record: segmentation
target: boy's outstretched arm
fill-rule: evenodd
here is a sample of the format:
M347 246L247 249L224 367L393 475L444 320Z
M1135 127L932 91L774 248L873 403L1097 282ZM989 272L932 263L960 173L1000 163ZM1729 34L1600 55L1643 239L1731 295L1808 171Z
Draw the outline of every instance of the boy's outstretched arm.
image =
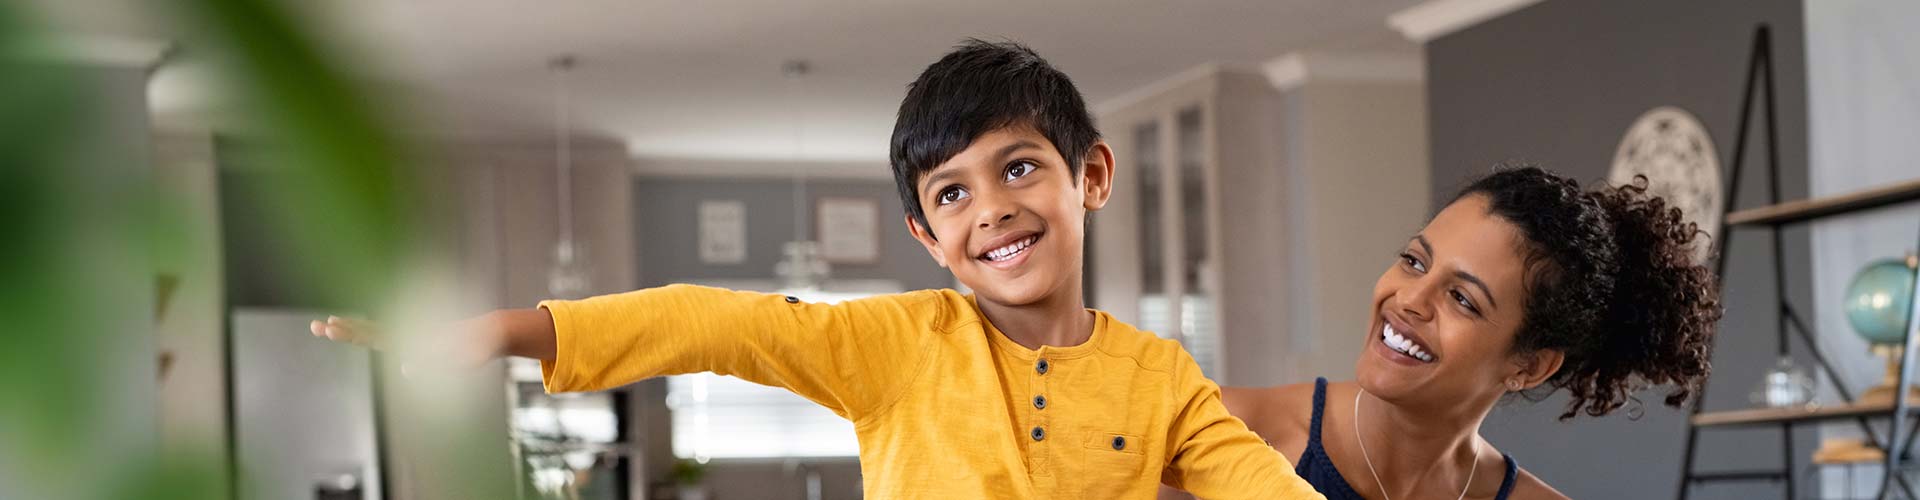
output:
M684 285L669 286L577 300L549 300L536 309L501 310L468 320L441 333L406 339L412 357L427 362L472 366L503 355L540 358L545 386L551 393L603 390L658 376L712 372L789 390L852 420L882 408L895 399L922 365L934 338L933 323L949 306L936 291L869 298L832 305L806 303L793 297ZM338 318L312 324L313 334L335 340L381 348L393 342L369 323Z
M463 366L476 365L496 358L514 356L545 360L553 360L556 352L556 335L551 314L546 308L497 310L453 324L448 331L432 333L437 337L426 339L435 354L451 356L453 361ZM387 349L390 340L375 324L362 320L331 316L324 320L313 321L310 325L311 334L332 340L380 349Z

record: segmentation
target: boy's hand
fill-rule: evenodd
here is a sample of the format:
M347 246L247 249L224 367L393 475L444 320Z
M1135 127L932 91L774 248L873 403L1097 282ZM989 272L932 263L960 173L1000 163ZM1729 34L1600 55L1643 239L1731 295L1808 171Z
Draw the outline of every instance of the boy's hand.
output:
M325 321L311 321L310 330L313 335L334 341L385 351L399 351L403 373L423 368L433 371L461 370L474 368L502 355L503 338L488 315L455 323L403 339L390 338L384 330L372 322L330 315Z
M383 342L376 346L374 341L375 335L374 328L372 324L363 320L344 318L337 316L329 316L324 320L311 321L310 330L313 335L335 341L365 347L369 347L384 350L387 346Z

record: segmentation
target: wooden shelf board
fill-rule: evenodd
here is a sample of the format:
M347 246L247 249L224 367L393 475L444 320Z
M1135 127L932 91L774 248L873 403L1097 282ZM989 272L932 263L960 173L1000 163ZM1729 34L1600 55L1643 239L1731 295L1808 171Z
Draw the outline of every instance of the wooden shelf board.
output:
M1692 425L1701 427L1751 425L1841 419L1860 417L1890 416L1894 412L1891 404L1878 404L1876 405L1850 405L1824 406L1811 409L1797 408L1761 408L1708 412L1703 412L1689 418ZM1909 413L1920 413L1920 408L1909 408Z
M1732 212L1726 215L1726 224L1730 226L1747 225L1783 225L1838 214L1868 209L1913 200L1920 199L1920 179L1908 181L1840 195L1794 201Z

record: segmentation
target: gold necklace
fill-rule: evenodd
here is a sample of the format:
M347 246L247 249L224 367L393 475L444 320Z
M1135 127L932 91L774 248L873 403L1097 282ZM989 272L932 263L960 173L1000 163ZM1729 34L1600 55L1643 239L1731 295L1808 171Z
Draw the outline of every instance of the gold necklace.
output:
M1392 500L1390 494L1378 475L1371 461L1359 428L1359 406L1364 390L1356 387L1356 395L1354 405L1353 418L1356 439L1363 453L1363 459L1367 465L1371 474L1386 500ZM1474 448L1474 459L1469 465L1469 476L1457 500L1463 500L1471 485L1474 475L1477 471L1477 463L1481 454L1476 442L1469 441Z

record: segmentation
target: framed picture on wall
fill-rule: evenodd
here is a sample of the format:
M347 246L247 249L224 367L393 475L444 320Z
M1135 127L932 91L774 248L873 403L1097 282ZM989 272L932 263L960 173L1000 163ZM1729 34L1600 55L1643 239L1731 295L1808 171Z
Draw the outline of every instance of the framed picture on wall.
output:
M746 227L746 213L745 202L738 200L706 200L699 203L699 253L701 264L736 264L744 262L747 256Z
M870 198L824 197L817 200L816 221L816 236L819 241L822 258L832 263L870 264L878 261L878 203Z

